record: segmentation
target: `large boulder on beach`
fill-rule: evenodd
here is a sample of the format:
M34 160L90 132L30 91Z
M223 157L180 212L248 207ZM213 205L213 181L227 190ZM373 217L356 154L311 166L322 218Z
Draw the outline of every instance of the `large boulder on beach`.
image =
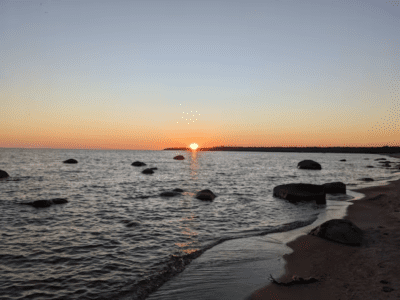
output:
M137 161L134 162L130 165L135 166L145 166L147 165L143 162Z
M326 204L326 194L325 189L322 185L318 185L299 183L295 183L293 184L289 184L281 185L274 187L273 192L273 196L283 199L287 200L292 203L303 201L314 201L318 204Z
M199 191L196 195L195 198L206 201L211 201L215 199L216 195L210 190L206 189L206 190Z
M68 164L74 164L78 163L78 161L74 159L70 159L63 161L63 163Z
M6 171L0 170L0 179L8 178L9 176L9 175Z
M172 159L179 160L184 160L185 159L184 156L180 155L176 156Z
M328 193L339 193L346 194L346 186L344 183L340 182L334 182L330 183L327 183L323 184L324 189L325 187L325 192Z
M321 170L321 165L319 163L312 160L304 160L300 162L299 161L297 168L302 169L319 170Z
M323 223L309 232L309 235L313 235L329 240L349 245L361 245L363 234L362 230L355 225L351 221L342 219L333 219Z
M141 172L144 174L153 174L154 172L152 169L148 168L144 170Z

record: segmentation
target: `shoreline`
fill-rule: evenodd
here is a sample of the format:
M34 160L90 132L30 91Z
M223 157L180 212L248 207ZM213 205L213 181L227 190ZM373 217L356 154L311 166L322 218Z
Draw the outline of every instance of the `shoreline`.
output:
M361 200L352 200L343 219L350 220L364 232L363 244L359 247L340 244L305 234L286 244L293 252L284 255L285 265L285 274L275 280L288 283L294 275L305 278L313 277L320 281L315 283L290 286L282 286L270 283L260 289L255 291L245 299L250 300L322 299L326 300L365 299L400 299L400 264L398 260L400 248L400 180L390 181L388 185L370 187L354 190L365 195ZM389 157L400 158L399 154Z

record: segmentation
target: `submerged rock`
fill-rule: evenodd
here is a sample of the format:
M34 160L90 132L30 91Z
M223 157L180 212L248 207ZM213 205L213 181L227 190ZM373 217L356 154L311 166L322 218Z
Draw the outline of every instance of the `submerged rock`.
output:
M367 168L374 168L374 166L369 165L367 166L365 167Z
M7 178L9 177L9 175L6 171L0 170L0 179Z
M67 199L63 198L57 198L50 200L55 204L63 204L68 203Z
M78 161L74 159L70 159L63 161L63 163L70 164L74 164L78 163Z
M216 195L211 191L207 189L205 190L200 191L196 194L195 198L206 201L211 201L215 199Z
M140 225L141 223L136 221L132 221L128 223L127 222L126 227L135 227Z
M158 170L158 168L156 167L152 167L154 168L150 168L148 169L154 170Z
M63 198L54 198L56 199L48 200L37 200L32 202L26 203L20 203L26 205L30 205L37 208L41 208L48 207L54 204L63 204L68 203L67 199Z
M283 199L287 200L293 203L301 201L316 201L317 204L326 204L326 194L324 186L320 185L307 184L301 183L295 183L293 184L288 184L276 186L273 190L273 196Z
M302 169L319 170L321 170L321 165L318 163L312 160L304 160L300 162L299 161L297 168Z
M352 245L361 245L363 234L362 230L352 223L351 221L342 219L332 219L311 230L308 235L313 235L329 240L345 244Z
M52 205L54 203L50 200L38 200L33 202L30 204L34 207L38 207L36 208L43 207L48 207Z
M368 182L373 181L375 180L371 178L361 178L360 180Z
M142 173L145 174L152 174L155 172L153 170L148 168L148 169L143 170Z
M176 192L180 192L178 193L183 192L185 191L179 188L176 188L172 191Z
M172 192L166 191L168 192L163 192L159 195L162 197L173 197L179 195L181 195L177 192Z
M343 160L339 160L345 162L347 160L345 159L341 159Z
M384 160L386 160L386 158L377 158L379 159L375 159L375 161Z
M184 156L180 155L176 156L172 159L179 160L184 160L185 159Z
M325 187L325 192L328 193L341 193L346 194L346 186L344 183L340 182L334 182L330 183L327 183L323 184L324 189Z
M142 162L138 161L133 162L131 165L134 166L146 166L146 164Z

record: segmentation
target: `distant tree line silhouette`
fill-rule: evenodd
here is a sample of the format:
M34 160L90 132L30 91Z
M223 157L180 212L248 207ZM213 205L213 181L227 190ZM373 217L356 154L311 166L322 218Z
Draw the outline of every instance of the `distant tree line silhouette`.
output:
M266 152L288 152L325 153L400 153L400 147L396 146L369 147L259 147L249 147L227 146L223 145L221 146L205 148L198 148L197 151L243 151ZM193 151L189 148L183 147L181 148L167 148L163 150L174 150Z

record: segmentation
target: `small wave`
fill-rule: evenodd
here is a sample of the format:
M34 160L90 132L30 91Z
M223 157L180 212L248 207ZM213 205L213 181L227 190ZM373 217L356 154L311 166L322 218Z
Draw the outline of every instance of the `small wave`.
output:
M202 249L197 250L185 255L172 255L167 259L152 266L162 266L162 268L155 268L150 274L145 275L143 279L135 283L130 293L130 298L140 300L145 299L150 294L154 292L166 282L178 274L182 272L185 268L192 260L197 258L206 251L226 241L236 239L265 235L278 232L284 232L292 230L312 224L318 218L318 214L314 214L312 218L307 220L303 220L287 223L284 224L275 228L271 228L260 232L248 232L234 236L221 238L209 244Z

